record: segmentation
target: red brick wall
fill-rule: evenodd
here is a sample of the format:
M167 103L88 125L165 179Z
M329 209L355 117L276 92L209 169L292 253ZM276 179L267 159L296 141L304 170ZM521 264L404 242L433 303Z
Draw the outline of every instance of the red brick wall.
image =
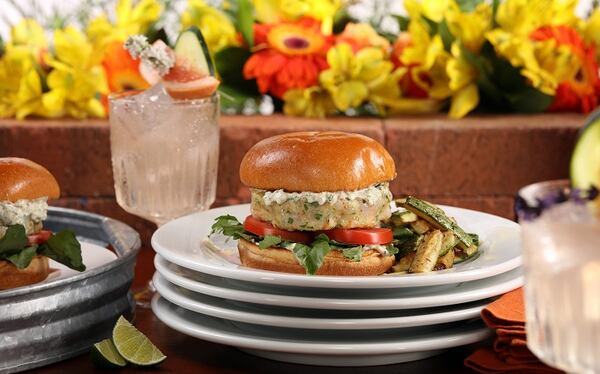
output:
M572 114L546 114L527 116L472 116L459 121L449 120L445 116L407 117L389 119L363 118L336 118L325 120L315 120L277 116L263 117L223 116L221 122L220 162L216 206L248 201L249 196L246 188L239 182L238 173L239 164L245 152L258 140L280 133L305 130L339 130L362 133L384 143L396 161L399 177L391 184L394 194L410 193L441 203L477 209L512 218L512 197L519 187L536 181L568 177L569 159L577 132L584 120L584 116ZM115 203L110 160L109 127L107 121L97 120L80 121L64 120L48 121L38 120L28 121L0 120L0 156L17 156L29 158L46 166L58 179L62 189L62 197L55 205L73 207L111 216L132 224L147 242L154 225L126 213Z

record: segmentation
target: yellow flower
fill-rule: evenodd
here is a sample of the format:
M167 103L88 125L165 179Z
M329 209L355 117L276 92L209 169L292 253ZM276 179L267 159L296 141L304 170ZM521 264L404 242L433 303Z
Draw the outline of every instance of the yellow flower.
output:
M321 22L321 31L326 35L332 34L334 16L341 6L341 0L252 0L254 6L257 20L262 23L276 23L282 21L292 21L302 17L309 17L317 20Z
M310 117L315 118L323 118L330 114L335 113L336 109L335 105L328 91L318 86L314 86L304 89L295 89L289 90L284 94L283 99L285 103L283 109L285 114L289 115Z
M446 69L447 74L449 78L449 87L451 91L451 104L449 114L450 118L462 118L476 107L479 102L479 98L478 89L476 83L477 72L475 68L467 62L461 51L459 42L454 42L451 48L452 57L448 62Z
M321 72L319 78L321 85L329 91L337 108L342 111L357 107L369 100L381 113L385 109L383 105L386 99L394 99L399 97L400 93L398 82L400 75L393 73L393 64L385 58L384 52L378 48L363 48L354 55L351 47L347 44L339 44L328 51L327 55L328 69Z
M362 48L369 47L376 47L380 48L384 51L387 52L390 47L390 44L388 40L378 34L376 30L370 25L366 23L347 23L343 32L337 36L338 42L344 42L350 44L353 48L356 51Z
M40 53L48 48L48 43L42 26L33 19L23 19L11 28L11 38L7 48L16 47L24 47L37 58L39 58Z
M119 0L116 6L116 18L114 23L109 21L105 14L101 14L90 22L87 27L86 32L88 37L96 49L100 50L113 41L124 41L130 35L146 33L151 25L159 19L161 11L161 6L158 0L140 0L134 6L131 0Z
M462 12L456 1L450 2L449 7L445 14L445 18L451 33L455 38L459 39L466 48L475 53L479 51L485 40L485 33L490 28L492 20L492 9L490 5L486 3L481 3L471 12Z
M84 118L88 116L103 117L105 113L104 108L99 98L99 94L109 92L103 68L99 65L100 59L93 49L92 45L81 32L72 27L68 27L62 30L56 30L54 36L55 56L49 59L48 63L53 69L48 76L47 82L50 92L43 94L43 103L48 116L57 117L66 115L77 118Z
M417 19L423 16L435 22L440 22L444 17L444 13L448 7L451 0L423 0L419 1L415 0L404 0L404 6L411 20L412 19Z
M31 114L40 115L44 115L44 110L42 104L42 86L40 77L36 69L35 64L29 51L22 48L12 48L7 50L0 61L0 117L5 118L15 116L20 120Z
M594 43L596 48L596 55L599 60L600 58L600 8L596 8L591 15L588 20L583 23L583 32L582 34L585 41L588 42Z
M577 0L507 0L500 3L497 10L496 17L496 21L500 28L514 35L521 36L527 36L533 31L542 26L549 25L567 25L574 26L578 20L575 11Z
M205 0L188 0L188 7L181 16L182 27L186 28L190 26L197 26L201 30L209 49L211 53L215 53L229 46L238 46L239 44L235 27L227 15L223 12L205 3Z

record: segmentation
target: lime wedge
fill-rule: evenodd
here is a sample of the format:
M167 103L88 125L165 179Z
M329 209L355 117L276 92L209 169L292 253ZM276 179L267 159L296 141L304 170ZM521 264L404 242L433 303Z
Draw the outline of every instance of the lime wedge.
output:
M164 361L166 357L156 346L151 343L149 339L122 316L118 319L113 331L113 342L119 354L127 361L139 366L149 366L158 364Z
M111 339L106 339L98 343L94 344L91 351L92 359L98 366L103 367L115 368L120 367L124 367L127 363L123 357L119 353L113 343Z

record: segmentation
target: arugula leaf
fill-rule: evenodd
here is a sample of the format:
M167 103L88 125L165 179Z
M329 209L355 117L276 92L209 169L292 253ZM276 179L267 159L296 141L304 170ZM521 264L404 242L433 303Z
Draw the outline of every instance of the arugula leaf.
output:
M28 240L24 226L19 224L15 225L8 226L4 236L0 240L0 255L11 255L16 253L22 250L28 244Z
M215 234L222 233L223 235L231 237L235 240L239 240L241 238L251 241L254 241L257 237L254 235L247 232L237 218L231 215L224 215L216 218L214 223L211 227L211 231L208 236Z
M271 235L266 235L263 240L261 240L258 244L258 245L260 249L264 249L272 247L282 242L282 240L280 237Z
M37 245L33 245L24 249L19 252L6 257L4 258L14 264L18 269L23 269L29 266L33 258L37 253Z
M347 258L353 261L357 262L361 261L362 257L363 250L362 246L358 246L354 247L340 249L345 258Z
M77 271L84 271L86 268L82 261L80 244L77 240L74 232L70 230L64 230L50 237L47 242L38 247L38 253L48 257Z
M390 255L394 255L398 253L399 253L399 249L393 245L387 245L386 248L389 254Z

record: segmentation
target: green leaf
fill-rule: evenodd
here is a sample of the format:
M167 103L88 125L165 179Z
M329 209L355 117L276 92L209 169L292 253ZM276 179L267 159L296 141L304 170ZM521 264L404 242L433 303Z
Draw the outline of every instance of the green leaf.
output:
M9 255L14 254L22 250L28 244L28 240L25 229L23 225L12 225L8 226L4 236L0 240L0 255Z
M248 96L260 96L255 80L247 80L243 75L243 68L251 53L247 48L235 47L228 47L216 53L214 57L215 66L219 74L224 85L235 87L236 90Z
M432 37L436 35L438 32L438 23L428 18L429 17L422 16L421 18L424 20L428 28L428 32Z
M19 269L23 269L29 266L33 258L37 252L37 245L33 245L26 248L15 254L5 257L5 259L9 261L15 265Z
M162 27L158 28L156 23L150 27L146 33L146 37L148 38L148 43L152 44L158 40L162 40L165 44L170 45L170 42L165 30Z
M264 249L272 247L277 245L281 243L282 239L280 237L271 235L266 235L258 244L258 245L260 249Z
M254 42L253 25L254 21L253 12L253 8L250 0L239 0L238 4L238 8L237 17L238 27L248 46L250 48L254 47Z
M58 262L75 270L84 271L86 268L82 261L81 252L81 247L73 231L69 230L65 230L51 236L46 243L43 244L38 247L38 253L48 257Z
M462 12L472 12L477 6L478 5L484 1L482 0L456 0L456 2L459 6Z
M305 269L307 274L314 275L322 264L325 257L331 249L329 244L329 240L326 235L320 234L315 239L310 246L300 243L296 243L293 247L293 252L296 258Z
M410 22L410 18L405 16L399 15L393 15L393 17L397 20L399 27L400 31L407 31Z
M450 52L452 43L455 39L453 35L451 33L448 27L446 20L444 19L439 25L438 30L444 46L444 49L449 52Z
M387 245L386 248L388 252L390 255L394 255L398 253L399 253L400 250L396 247L393 245Z
M341 250L345 258L347 258L353 261L357 262L361 261L362 257L363 247L361 246L355 246L357 247L345 248Z
M527 87L519 92L506 95L513 109L518 112L527 113L533 113L544 112L551 104L553 100L553 96L545 94L533 87Z
M238 240L242 238L253 242L256 236L246 231L241 223L237 219L237 218L231 215L224 215L216 218L215 221L211 227L211 231L209 234L209 236L220 233L226 236L233 238L234 240Z

